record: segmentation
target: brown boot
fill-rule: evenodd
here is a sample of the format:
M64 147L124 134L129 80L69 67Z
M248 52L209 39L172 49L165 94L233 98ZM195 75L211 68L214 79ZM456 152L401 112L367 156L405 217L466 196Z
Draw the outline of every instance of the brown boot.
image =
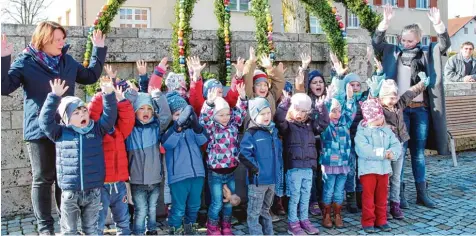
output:
M333 226L333 224L331 218L331 205L323 205L324 207L322 222L322 226L326 228L332 228Z
M334 215L334 221L336 228L343 228L344 226L342 218L341 211L342 206L335 203L333 203Z

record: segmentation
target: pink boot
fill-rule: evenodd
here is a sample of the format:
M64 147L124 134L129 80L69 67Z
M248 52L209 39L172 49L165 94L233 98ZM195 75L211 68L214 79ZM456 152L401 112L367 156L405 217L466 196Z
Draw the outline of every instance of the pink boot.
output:
M223 219L221 223L222 229L221 231L222 235L233 235L231 227L231 216L226 216L228 217L223 217Z
M214 221L210 219L208 219L207 224L207 235L222 235L220 229L219 224L218 226L218 221Z

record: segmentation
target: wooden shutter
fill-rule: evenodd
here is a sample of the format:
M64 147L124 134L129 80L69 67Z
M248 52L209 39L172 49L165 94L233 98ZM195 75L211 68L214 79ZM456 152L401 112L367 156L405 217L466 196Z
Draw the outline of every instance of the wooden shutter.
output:
M409 8L416 8L416 0L409 0Z
M404 8L405 6L405 0L398 0L397 3L398 8Z
M437 42L438 40L437 36L431 36L431 42Z
M430 8L437 7L438 7L437 4L438 6L437 0L431 0L430 3Z
M382 0L375 0L373 1L375 6L383 5L382 4Z

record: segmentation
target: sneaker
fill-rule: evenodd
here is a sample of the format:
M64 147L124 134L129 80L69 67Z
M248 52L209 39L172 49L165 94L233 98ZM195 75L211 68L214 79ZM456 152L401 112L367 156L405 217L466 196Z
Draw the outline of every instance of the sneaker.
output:
M197 223L193 223L195 224L189 223L191 224L184 224L184 234L187 235L194 235L198 234L197 230L199 226L198 225Z
M290 234L295 235L305 235L306 233L301 227L299 220L298 222L292 223L289 222L288 224L288 228L287 232Z
M370 227L363 227L364 232L369 234L374 233L376 232L374 227L372 226L368 226Z
M380 231L389 232L392 230L390 226L387 224L383 224L385 225L377 226L376 227L376 228L382 230Z
M146 235L157 235L158 234L156 230L151 230L153 231L148 231L147 230Z
M217 221L214 221L209 219L207 223L207 235L222 235L220 228Z
M312 224L309 220L310 219L306 219L308 220L300 221L300 225L301 227L308 235L312 235L319 234L319 230L315 227Z
M321 216L322 214L322 213L319 206L318 202L314 202L310 204L309 209L309 213L312 215L317 216Z
M392 214L389 212L385 213L387 214L387 220L392 220L393 218Z
M270 214L272 218L272 222L274 223L277 222L278 222L282 219L277 215L276 215L270 211Z
M400 220L404 219L404 215L403 212L400 207L400 203L396 202L390 202L390 212L394 219Z

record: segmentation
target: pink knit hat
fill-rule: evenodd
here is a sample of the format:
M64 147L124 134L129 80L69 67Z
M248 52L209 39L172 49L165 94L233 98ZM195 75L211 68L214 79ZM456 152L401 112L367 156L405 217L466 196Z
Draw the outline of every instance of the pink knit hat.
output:
M381 105L378 100L379 99L372 98L374 99L368 99L361 104L362 113L364 118L363 125L364 123L364 125L382 118L384 118L383 110Z

